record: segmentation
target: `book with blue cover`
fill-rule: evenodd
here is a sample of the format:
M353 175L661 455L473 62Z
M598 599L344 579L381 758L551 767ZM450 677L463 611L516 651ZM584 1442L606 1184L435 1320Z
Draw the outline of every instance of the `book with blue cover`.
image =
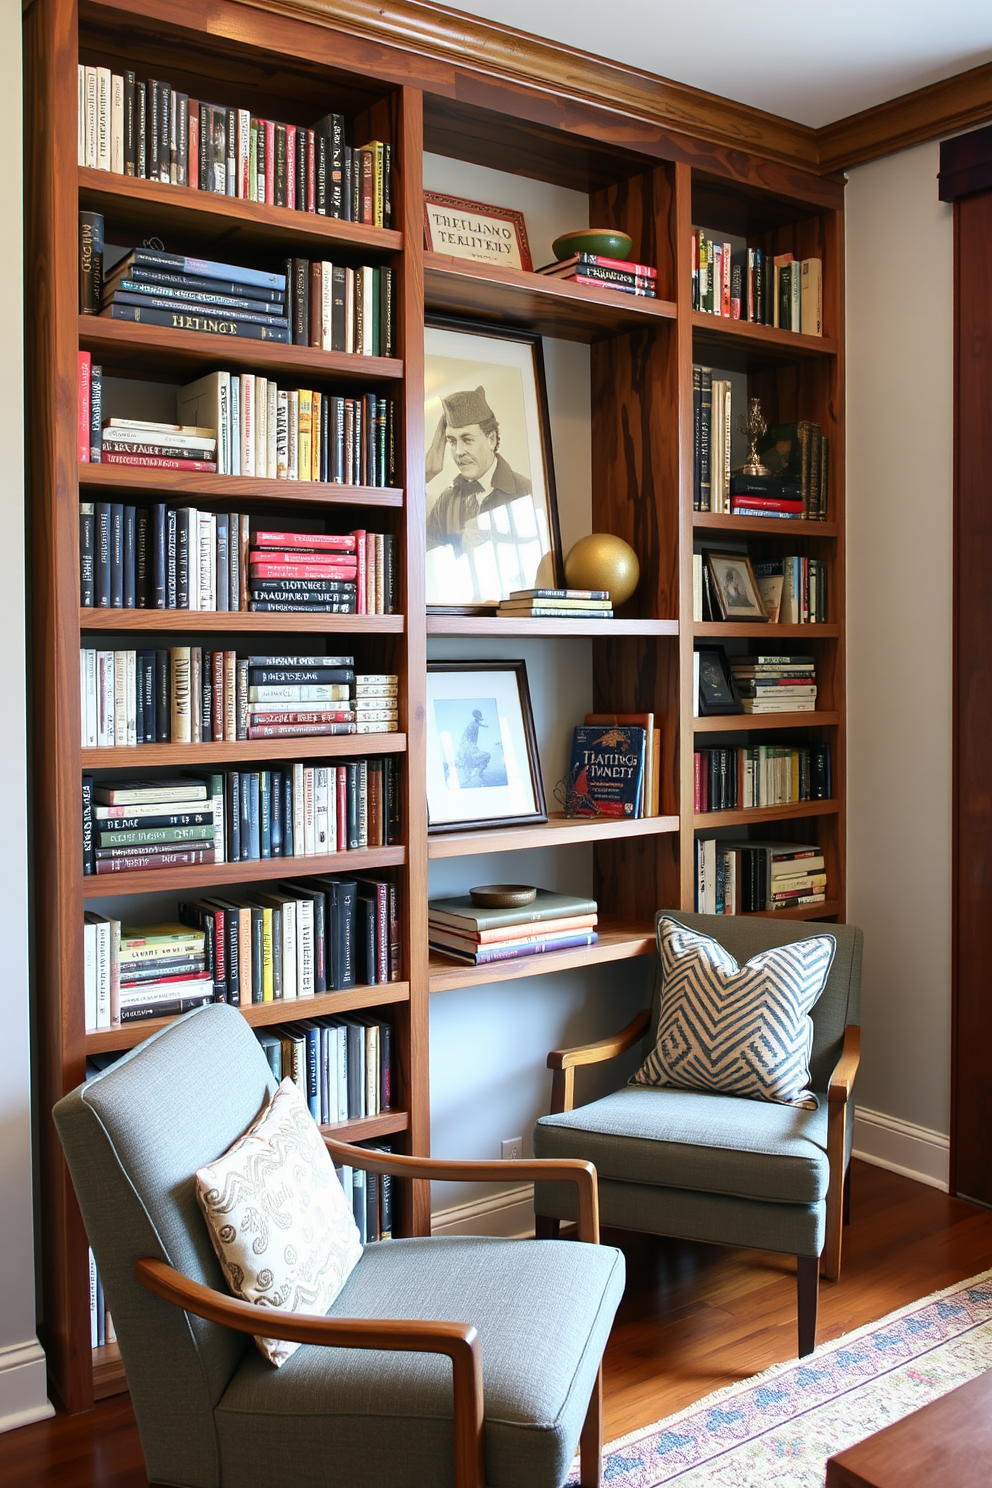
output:
M631 819L644 815L644 783L647 734L645 728L611 725L575 727L570 767L565 783L564 809L567 816L602 816Z

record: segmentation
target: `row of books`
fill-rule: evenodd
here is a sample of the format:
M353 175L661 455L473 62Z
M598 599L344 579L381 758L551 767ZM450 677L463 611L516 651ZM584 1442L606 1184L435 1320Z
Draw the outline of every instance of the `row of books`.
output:
M532 902L519 908L480 908L468 895L429 901L428 912L429 945L432 951L463 964L482 965L560 950L591 945L597 942L598 907L595 900L538 890Z
M610 288L639 297L657 297L657 269L649 266L589 253L580 252L542 267L537 272L542 275L590 288Z
M660 810L661 732L655 725L654 712L636 714L598 713L586 715L585 724L574 729L569 772L554 791L567 816L604 816L623 819L657 816Z
M312 877L301 883L287 882L260 889L234 890L179 902L177 922L132 927L92 911L84 913L84 1006L87 1029L97 1030L153 1018L177 1015L212 1001L241 1005L304 1000L326 992L399 980L401 960L399 896L395 883L374 879Z
M753 656L731 656L730 661L731 672L744 712L755 714L814 711L816 706L817 690L815 659L810 655L786 657L757 655Z
M392 1025L386 1020L364 1014L298 1020L285 1025L256 1030L256 1035L276 1080L291 1079L317 1122L324 1125L377 1116L392 1107Z
M770 255L760 248L741 247L736 249L728 242L715 241L699 228L692 233L692 309L728 318L743 320L812 335L822 335L822 261L816 258L795 259L791 252Z
M738 551L741 556L736 565L735 586L746 584L748 573L753 574L754 590L762 612L747 617L758 621L765 619L772 624L819 624L827 622L827 560L792 554L750 565L745 546L723 543L718 546L700 543L701 550L693 553L693 617L695 621L720 622L744 618L740 605L751 602L745 587L739 595L732 593L727 581L727 560L734 564ZM723 583L714 571L715 564L724 567ZM737 606L730 602L736 597Z
M393 1239L392 1178L387 1174L382 1175L349 1165L335 1166L335 1171L346 1198L350 1198L361 1245ZM393 1152L392 1145L380 1144L370 1149L385 1153Z
M146 507L106 501L79 503L80 602L83 607L102 608L213 611L267 611L375 614L393 613L396 595L394 536L357 530L347 534L283 532L251 528L247 513L208 512L192 507L173 508L161 503Z
M113 650L82 648L80 654L82 748L130 748L145 744L235 742L258 739L398 732L398 674L355 674L353 657L238 657L236 652L181 645L168 648Z
M125 780L109 786L89 775L82 776L82 839L84 876L199 864L303 857L386 846L399 841L401 828L398 760L391 756L319 763L288 762L277 769L229 770L206 776L189 775L175 780Z
M515 590L497 605L497 615L515 618L604 619L612 618L613 612L609 590L554 589Z
M132 69L119 74L109 67L78 64L78 165L376 226L391 226L391 145L375 140L355 149L346 144L344 115L330 112L310 128L258 118L250 110L202 102L162 80L139 80Z
M767 475L732 473L731 446L733 423L733 391L730 379L714 376L713 368L697 364L693 366L694 422L694 510L788 519L827 520L830 441L816 422L803 420L774 425L759 442L759 455Z
M824 903L827 897L827 878L824 858L818 845L787 842L722 841L714 838L697 838L695 844L695 910L700 913L721 914L751 913L786 910Z
M694 810L696 814L737 809L753 809L831 798L831 752L829 743L812 743L798 746L789 744L697 749L694 754Z

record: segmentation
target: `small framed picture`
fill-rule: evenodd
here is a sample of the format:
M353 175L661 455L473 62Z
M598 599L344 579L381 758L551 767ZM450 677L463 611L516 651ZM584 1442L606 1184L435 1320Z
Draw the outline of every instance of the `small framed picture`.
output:
M425 247L429 251L497 266L532 271L532 263L523 216L519 211L432 192L424 192Z
M721 553L708 550L706 555L712 590L725 621L738 621L764 623L768 619L750 560L746 553Z
M542 822L548 820L524 660L430 661L427 667L427 787L429 831L438 832Z
M694 664L698 701L698 717L723 715L740 714L744 712L727 657L722 647L716 646L698 647L694 653Z

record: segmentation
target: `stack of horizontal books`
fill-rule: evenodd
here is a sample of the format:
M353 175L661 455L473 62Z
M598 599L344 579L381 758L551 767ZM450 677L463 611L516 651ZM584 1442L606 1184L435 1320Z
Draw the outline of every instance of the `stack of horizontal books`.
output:
M128 780L94 784L91 777L83 776L83 850L84 872L98 875L222 862L224 857L223 784L222 776L199 779L193 776L158 780Z
M608 590L555 589L532 589L511 592L508 598L500 602L497 609L498 615L519 618L599 619L613 617L613 610Z
M142 247L133 249L104 274L100 315L114 319L195 331L210 332L285 343L291 341L286 305L286 277L283 273L253 269Z
M204 931L173 923L134 927L122 926L120 922L88 911L84 917L84 1005L87 1029L95 1029L185 1012L214 1000L214 982L208 970Z
M355 677L353 656L295 657L273 657L259 658L264 664L248 666L248 739L348 733L356 732L352 696Z
M359 674L355 676L354 691L354 707L356 732L363 733L398 732L398 674Z
M577 253L537 270L539 274L588 287L609 288L640 297L657 297L657 269L649 266L589 253Z
M759 656L731 658L733 677L746 713L759 714L814 711L816 707L817 689L814 657Z
M214 473L217 469L216 456L217 442L215 429L146 421L109 418L104 421L99 452L100 462L130 466L186 470L201 473Z
M538 890L534 901L520 908L481 908L468 896L438 899L429 903L429 942L432 950L461 963L483 965L559 950L589 946L597 942L597 904L595 900Z
M356 613L356 587L359 570L355 535L257 531L252 534L249 558L249 592L252 611L286 610L305 612Z

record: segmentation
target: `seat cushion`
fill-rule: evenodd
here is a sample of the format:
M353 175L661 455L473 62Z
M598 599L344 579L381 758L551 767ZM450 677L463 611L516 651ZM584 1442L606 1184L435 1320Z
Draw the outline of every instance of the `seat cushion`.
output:
M328 1314L343 1317L444 1320L474 1323L480 1336L484 1379L486 1488L557 1488L566 1479L624 1281L624 1257L613 1248L562 1242L503 1241L478 1238L443 1237L385 1242L368 1246ZM277 1372L251 1351L235 1374L215 1412L225 1483L260 1482L271 1488L362 1488L449 1488L453 1483L451 1365L443 1356L305 1346Z
M573 1111L539 1118L534 1131L535 1155L542 1158L577 1157L594 1162L599 1178L779 1202L810 1204L825 1199L829 1180L826 1101L813 1110L679 1089L630 1086Z
M633 1081L654 1086L677 1086L803 1106L815 1106L815 1098L808 1087L813 1028L809 1013L825 985L836 948L834 936L823 934L763 951L741 966L716 939L663 916L656 927L663 980L655 1045Z

